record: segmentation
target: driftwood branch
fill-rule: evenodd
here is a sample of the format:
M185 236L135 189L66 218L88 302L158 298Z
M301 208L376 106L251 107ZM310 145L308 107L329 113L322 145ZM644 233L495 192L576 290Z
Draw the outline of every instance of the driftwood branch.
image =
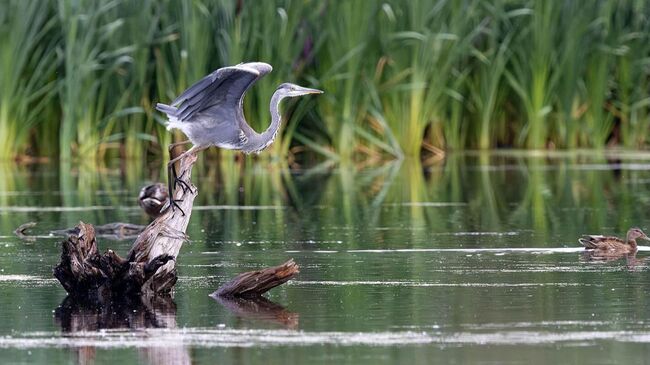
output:
M291 259L281 265L257 271L251 271L240 274L230 281L220 287L218 290L210 295L214 297L229 297L252 298L260 297L264 293L273 288L286 282L299 273L299 266Z

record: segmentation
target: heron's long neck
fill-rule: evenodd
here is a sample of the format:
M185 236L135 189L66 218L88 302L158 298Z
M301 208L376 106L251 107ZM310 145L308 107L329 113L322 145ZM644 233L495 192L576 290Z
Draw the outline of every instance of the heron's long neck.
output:
M263 144L260 148L260 150L265 148L272 143L275 138L280 126L281 121L281 117L279 107L281 100L285 97L280 91L276 91L271 98L270 107L271 118L272 118L270 126L260 135L261 137L260 139Z

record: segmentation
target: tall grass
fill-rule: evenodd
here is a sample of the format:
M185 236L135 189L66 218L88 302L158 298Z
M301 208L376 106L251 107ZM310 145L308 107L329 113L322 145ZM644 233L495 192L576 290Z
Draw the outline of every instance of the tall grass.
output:
M560 68L556 67L558 59L555 46L557 40L564 35L555 22L558 17L560 6L559 2L535 1L530 11L530 18L529 23L523 26L515 40L518 44L513 55L510 69L506 73L510 85L521 101L520 107L525 116L523 128L516 143L531 148L543 148L546 142L549 123L548 119L552 109L551 103L557 81L561 77Z
M384 87L382 102L383 110L406 155L418 156L423 143L426 129L430 128L430 143L444 149L443 124L446 120L445 105L448 101L447 94L456 91L450 88L454 83L457 69L463 56L469 54L474 37L481 31L480 19L474 15L478 7L478 2L454 1L441 1L433 5L427 1L416 0L408 2L392 2L394 17L388 17L388 27L381 27L388 31L382 35L383 47L389 58L389 67L385 68L386 77L391 83L399 81L394 87Z
M58 0L58 15L62 30L62 42L60 52L63 58L63 75L60 79L59 91L63 116L61 122L59 141L61 151L60 156L63 161L70 161L73 156L83 157L83 161L96 161L100 150L100 143L108 141L112 132L103 121L112 114L126 107L125 94L111 81L120 77L119 72L121 67L133 59L128 55L135 49L132 44L114 45L110 42L124 24L124 19L118 16L114 9L121 4L117 1L106 2Z
M372 60L378 58L377 49L372 47L373 21L378 11L379 1L373 0L362 2L350 0L326 2L327 6L322 10L324 19L324 43L317 56L317 73L321 88L327 91L318 103L320 115L325 125L326 136L338 157L346 162L351 160L357 141L355 131L360 125L367 111L368 95L366 91L373 65ZM317 138L311 137L312 142Z
M322 96L296 99L284 104L285 123L276 143L261 156L294 164L314 159L298 153L311 150L324 159L373 163L402 156L441 155L448 149L511 147L560 148L619 146L645 148L650 120L650 41L650 7L642 0L601 0L586 7L582 1L502 0L488 2L476 0L407 1L387 0L350 1L280 0L259 2L218 0L154 1L113 0L105 2L83 0L13 1L0 2L0 140L0 160L26 154L55 156L69 162L77 157L96 162L120 155L143 163L166 155L166 146L174 137L164 127L164 117L152 108L157 101L168 102L192 83L218 67L256 60L272 63L275 71L256 84L245 101L245 115L258 132L268 127L268 101L278 84L289 81L326 90Z
M583 4L579 1L568 1L563 3L561 13L567 15L560 19L561 23L559 26L567 36L562 37L561 47L558 62L558 67L561 71L562 75L559 79L554 103L555 131L554 143L564 148L573 148L579 145L579 134L582 129L579 120L584 112L584 99L580 94L580 89L586 69L585 60L593 45L587 45L587 36L592 25L593 19L590 13L584 9Z
M53 82L53 73L56 66L56 53L52 45L56 43L56 36L48 35L55 27L55 22L51 19L52 9L49 5L34 1L7 0L0 3L0 139L0 159L7 159L23 153L30 147L29 138L32 127L43 121L40 115L52 100ZM57 120L48 120L46 124L55 124Z
M650 19L647 15L650 11L650 5L644 1L631 1L627 6L620 4L616 9L612 21L615 27L622 28L618 33L615 41L618 48L618 55L615 59L614 76L616 87L616 97L608 105L612 114L620 118L620 132L621 142L624 146L632 148L643 147L648 141L647 133L639 133L639 131L647 131L650 125L650 96L648 92L650 88L650 39Z
M113 48L119 48L119 44L133 44L132 61L124 65L124 71L128 77L118 79L120 82L119 87L126 95L128 107L120 111L119 118L111 118L111 123L116 123L115 127L123 136L123 154L128 159L142 162L147 151L140 146L146 141L151 141L154 134L155 122L152 116L153 108L150 92L155 82L153 70L150 66L150 61L153 57L153 47L157 44L159 35L160 19L154 0L147 0L135 2L129 2L120 7L119 14L125 21L119 33L111 40L117 45Z
M506 65L511 55L509 47L512 41L513 33L508 31L504 32L502 28L507 27L510 18L520 15L519 13L507 14L504 1L497 1L486 6L487 14L485 27L481 42L471 52L475 58L473 68L467 81L469 98L472 107L471 111L475 116L477 124L473 125L476 146L481 149L487 149L495 146L495 131L492 125L497 118L497 106L503 102ZM455 143L458 148L463 146L460 141Z

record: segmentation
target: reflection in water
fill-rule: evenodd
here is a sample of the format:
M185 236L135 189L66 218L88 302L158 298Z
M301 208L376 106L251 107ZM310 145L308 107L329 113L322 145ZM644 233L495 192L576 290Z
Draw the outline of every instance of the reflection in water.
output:
M638 270L647 265L648 257L638 258L636 257L637 253L629 254L617 252L606 252L595 250L584 250L581 254L581 260L594 263L600 263L611 262L625 259L627 270L634 271Z
M41 356L41 362L69 363L70 348L87 347L75 353L80 362L92 361L96 350L97 362L189 362L188 347L196 363L212 363L217 356L221 363L281 363L289 358L297 363L424 363L442 355L452 363L495 362L520 363L522 358L543 359L548 363L575 359L575 363L640 363L650 336L647 298L650 276L627 272L649 269L646 260L650 247L640 247L637 257L583 257L575 238L588 231L616 232L637 224L646 230L650 221L650 155L621 155L611 164L607 153L595 152L567 155L502 151L490 154L475 153L449 154L443 164L422 166L419 161L407 160L366 169L332 164L309 170L288 170L231 159L197 166L196 177L200 191L189 229L191 242L183 247L179 268L182 278L175 296L178 312L139 307L126 310L63 306L57 317L61 327L54 325L48 310L60 303L63 291L51 277L51 267L59 261L60 245L41 236L34 245L25 245L10 233L20 224L36 220L44 232L74 225L81 219L97 224L116 221L145 224L147 220L134 199L143 184L161 180L159 171L128 167L122 174L114 170L26 168L0 168L0 271L1 308L0 347L9 352L6 362L28 363L25 347ZM227 321L214 314L218 304L206 294L223 280L243 271L268 266L289 256L305 263L300 280L283 288L281 303L299 315L267 303L224 301ZM113 242L101 241L101 247L127 252L130 242Z
M548 242L553 235L569 233L573 235L592 229L610 228L616 230L634 217L636 207L627 201L649 190L640 178L644 172L619 158L608 164L612 157L604 154L593 153L589 155L568 155L564 158L549 156L493 154L450 154L443 164L423 167L418 160L398 161L363 170L348 166L292 171L278 168L264 169L256 165L246 166L227 160L220 163L217 171L196 166L201 191L195 204L214 213L195 226L204 229L212 218L223 223L207 232L227 241L241 241L256 236L273 241L289 241L285 234L298 235L322 229L321 221L366 236L368 230L400 223L412 228L402 239L405 243L429 241L428 233L459 231L504 231L516 226L535 230L536 237ZM0 193L0 207L24 218L18 222L6 220L0 222L9 232L28 220L37 220L39 213L54 208L63 210L47 228L52 229L73 226L81 219L97 225L113 221L145 223L147 218L136 209L136 196L144 181L159 179L158 171L130 169L126 175L129 180L122 182L113 170L61 169L56 183L52 183L52 175L36 175L31 181L29 172L14 171L0 176ZM270 229L298 219L302 225L282 230ZM13 195L19 188L37 192L48 191L45 195ZM208 239L202 230L189 233L195 240ZM251 207L249 211L223 209L234 206ZM352 236L343 238L346 245L357 241ZM38 208L28 211L16 211L22 207ZM333 209L310 209L316 206L329 207ZM87 209L89 208L121 207L117 209ZM442 204L464 204L465 208ZM612 221L608 215L616 212Z
M287 310L282 306L270 300L263 297L249 298L240 298L211 295L211 297L221 304L237 317L254 320L258 320L268 322L279 324L288 329L297 329L299 322L299 314Z
M95 233L96 237L117 240L135 239L147 226L127 223L115 222L101 225L94 225ZM48 234L33 235L27 232L38 224L35 222L28 222L23 224L14 230L14 234L19 238L26 241L33 242L38 238L49 238L56 236L67 237L76 233L76 227L64 229L51 230Z
M129 300L122 302L92 303L80 302L68 296L55 311L57 323L61 326L63 336L72 335L77 337L85 335L92 337L103 330L118 329L128 329L135 330L147 328L165 328L172 329L177 327L176 318L176 305L170 297L158 297ZM141 359L150 364L191 364L189 350L184 346L157 346L138 348ZM96 351L93 346L81 346L73 349L76 353L79 364L93 363Z

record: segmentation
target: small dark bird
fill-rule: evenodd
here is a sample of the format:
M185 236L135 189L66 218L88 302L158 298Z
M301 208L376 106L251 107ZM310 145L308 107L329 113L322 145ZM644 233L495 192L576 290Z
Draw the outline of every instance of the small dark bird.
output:
M585 235L578 241L584 246L586 250L592 250L599 253L606 254L620 254L635 253L637 250L637 244L636 240L640 238L641 239L650 240L650 238L639 228L634 227L629 229L625 240L613 236L591 235Z
M161 213L161 209L166 203L169 196L168 191L165 185L161 183L154 183L156 184L149 185L142 188L139 194L138 203L147 214L152 218L157 218Z
M281 119L279 108L280 103L284 98L312 94L321 94L321 90L302 87L291 83L284 83L278 86L270 100L271 123L265 131L258 133L246 122L243 111L243 100L246 92L257 80L273 70L270 65L262 62L251 62L217 69L191 86L168 105L157 102L156 109L167 114L168 120L167 129L180 129L190 140L173 144L169 147L190 142L194 145L188 150L170 161L168 165L168 178L169 202L172 209L178 207L173 198L173 187L178 183L184 190L189 189L189 185L177 176L174 163L187 154L192 154L212 146L234 150L240 150L245 153L258 153L268 147L274 140L279 130Z

